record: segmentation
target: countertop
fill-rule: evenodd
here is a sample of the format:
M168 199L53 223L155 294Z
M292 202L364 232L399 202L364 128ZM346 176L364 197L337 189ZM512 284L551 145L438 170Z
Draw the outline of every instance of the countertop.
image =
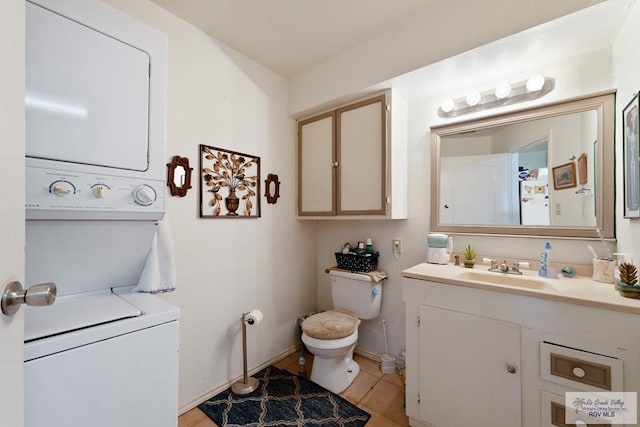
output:
M640 299L627 298L620 295L613 284L602 283L594 281L589 277L560 278L556 279L538 277L535 271L522 269L523 276L496 272L489 272L486 266L477 266L471 269L451 264L443 265L422 263L402 271L402 277L438 282L452 285L520 295L592 307L636 314L640 314Z

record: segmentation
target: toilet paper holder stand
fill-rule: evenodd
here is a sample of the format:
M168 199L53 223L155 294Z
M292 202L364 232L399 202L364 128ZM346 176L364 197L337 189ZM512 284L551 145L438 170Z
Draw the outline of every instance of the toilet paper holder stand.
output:
M246 330L246 325L253 325L257 323L253 316L249 316L251 313L243 313L241 318L242 328L243 359L243 378L232 384L231 390L234 394L241 395L246 395L256 390L259 384L258 380L248 376L247 365L247 353Z

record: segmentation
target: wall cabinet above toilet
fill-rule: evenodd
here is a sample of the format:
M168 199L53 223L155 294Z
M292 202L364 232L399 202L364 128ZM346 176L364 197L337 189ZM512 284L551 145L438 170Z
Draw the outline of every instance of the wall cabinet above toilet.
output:
M298 194L297 206L299 219L313 219L350 218L354 219L371 218L403 219L407 217L407 105L395 92L388 91L382 94L298 121Z

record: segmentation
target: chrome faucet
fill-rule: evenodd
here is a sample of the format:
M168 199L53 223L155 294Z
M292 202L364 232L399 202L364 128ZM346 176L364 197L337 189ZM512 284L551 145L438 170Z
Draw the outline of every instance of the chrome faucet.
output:
M483 261L485 264L490 263L489 271L493 271L497 272L501 271L500 266L499 268L497 260L488 258L483 258Z
M511 269L511 273L514 274L520 275L524 274L520 271L520 262L516 261L514 261ZM528 263L524 263L527 265L528 267Z
M510 272L509 271L509 267L506 261L506 260L502 262L500 266L500 271L506 273Z
M511 268L505 259L500 265L497 260L488 258L483 258L483 263L491 263L488 271L495 272L500 272L506 274L511 274L520 275L524 274L520 270L520 266L526 267L530 266L528 262L523 262L513 261Z

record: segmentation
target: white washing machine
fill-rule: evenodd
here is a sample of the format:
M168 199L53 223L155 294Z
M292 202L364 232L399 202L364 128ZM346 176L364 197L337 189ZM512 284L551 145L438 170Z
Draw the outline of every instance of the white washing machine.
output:
M138 427L142 426L173 427L177 425L178 391L178 309L153 295L129 292L128 288L91 292L59 297L51 307L28 307L25 316L25 427L63 426L68 427Z

